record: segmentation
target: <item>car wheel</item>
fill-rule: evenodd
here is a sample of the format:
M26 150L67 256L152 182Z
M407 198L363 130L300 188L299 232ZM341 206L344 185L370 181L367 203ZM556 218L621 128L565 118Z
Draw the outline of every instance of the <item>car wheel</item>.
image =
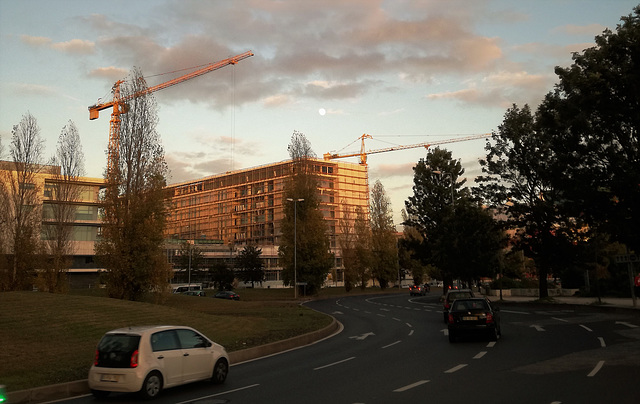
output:
M446 325L448 322L448 314L445 310L445 312L443 312L443 320Z
M93 396L97 399L102 399L108 397L110 394L110 392L108 391L97 390L91 389L91 392Z
M223 357L216 362L214 367L212 377L211 379L214 384L221 384L225 381L228 374L229 366L227 361Z
M140 395L145 399L150 399L154 398L161 392L163 383L161 374L158 372L152 372L146 377L143 383L142 387L140 391Z
M450 344L451 343L455 343L457 339L457 337L453 331L449 331L448 336Z

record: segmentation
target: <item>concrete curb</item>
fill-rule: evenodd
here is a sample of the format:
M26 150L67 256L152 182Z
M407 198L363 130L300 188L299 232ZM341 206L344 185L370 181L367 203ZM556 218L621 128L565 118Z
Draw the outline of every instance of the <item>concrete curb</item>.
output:
M229 353L229 358L232 366L233 365L282 352L311 344L327 337L337 332L342 326L334 317L330 325L322 329L312 332L280 341L260 346L232 352ZM7 393L8 403L13 404L26 404L41 403L88 394L90 393L87 379L11 392Z

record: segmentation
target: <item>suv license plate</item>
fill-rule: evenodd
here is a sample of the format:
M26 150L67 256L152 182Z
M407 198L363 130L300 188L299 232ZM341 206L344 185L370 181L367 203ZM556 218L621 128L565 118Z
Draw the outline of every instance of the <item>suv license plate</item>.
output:
M465 321L477 321L477 316L466 316L462 317L462 320Z

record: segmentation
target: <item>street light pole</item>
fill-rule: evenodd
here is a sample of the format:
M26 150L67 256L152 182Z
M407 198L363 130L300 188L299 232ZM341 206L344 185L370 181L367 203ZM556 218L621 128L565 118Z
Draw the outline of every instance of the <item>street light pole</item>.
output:
M294 299L298 300L297 299L297 242L297 202L301 202L305 200L302 198L298 199L288 198L286 200L294 203Z

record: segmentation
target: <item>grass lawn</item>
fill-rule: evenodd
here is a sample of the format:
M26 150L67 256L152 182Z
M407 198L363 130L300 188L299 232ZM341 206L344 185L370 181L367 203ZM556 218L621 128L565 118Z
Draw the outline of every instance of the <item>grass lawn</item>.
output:
M293 299L293 289L239 289L240 301L178 295L172 295L162 304L116 300L104 297L102 291L74 293L64 295L32 292L0 292L0 384L6 385L8 392L86 378L93 359L96 345L104 332L117 328L135 325L170 324L191 326L232 351L260 345L317 330L330 324L331 318L300 305ZM315 298L325 298L345 294L344 288L326 288ZM376 288L364 291L354 290L349 295L381 292Z

